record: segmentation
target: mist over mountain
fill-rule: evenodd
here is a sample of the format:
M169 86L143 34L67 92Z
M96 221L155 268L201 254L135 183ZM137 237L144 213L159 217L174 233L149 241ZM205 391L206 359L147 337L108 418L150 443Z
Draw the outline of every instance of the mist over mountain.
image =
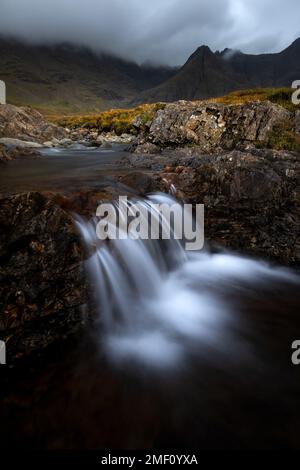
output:
M7 83L8 101L17 104L28 104L51 113L90 112L116 107L125 107L144 102L171 101L182 99L191 100L217 97L229 92L245 88L290 86L292 81L300 78L300 39L296 40L287 48L280 53L253 55L229 49L214 53L208 46L200 46L180 69L166 66L141 65L107 54L98 54L86 47L67 44L34 46L17 41L1 38L0 43L0 78Z
M139 98L140 102L173 101L181 99L192 100L216 97L235 90L260 87L274 87L291 86L292 81L300 78L300 39L298 39L280 53L252 55L228 49L214 53L206 46L202 46L195 51L181 69L171 78L153 89L141 94Z
M105 54L96 54L87 47L62 44L54 46L30 46L19 41L0 38L0 78L6 82L9 102L16 104L28 104L52 112L74 112L97 111L118 106L123 107L127 105L144 90L154 87L171 77L177 70L176 68L146 65L140 66L135 63Z
M150 2L137 0L51 0L0 0L0 78L7 83L8 101L18 104L29 104L51 112L90 112L115 107L124 107L143 102L206 98L217 96L234 90L259 86L274 86L289 85L292 79L299 79L299 48L296 43L288 47L300 34L300 0L212 0L208 1L190 0L154 0Z
M148 61L152 63L182 66L190 54L201 44L208 44L213 51L222 50L225 46L252 54L277 52L285 48L300 35L299 19L300 15L300 0L184 0L142 0L50 0L0 0L0 32L7 37L13 37L32 45L58 45L65 42L88 47L97 53L101 52L110 55L115 55L127 61L133 61L141 64Z

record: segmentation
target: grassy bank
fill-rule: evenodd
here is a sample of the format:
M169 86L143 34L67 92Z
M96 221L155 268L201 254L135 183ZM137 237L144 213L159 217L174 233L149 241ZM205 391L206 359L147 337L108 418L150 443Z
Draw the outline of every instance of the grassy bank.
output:
M245 104L254 101L263 101L268 100L287 109L292 112L298 109L300 110L300 105L295 106L292 102L292 95L294 91L290 88L268 88L264 89L257 89L243 90L231 93L223 97L215 99L212 101L219 103L231 105L234 104ZM286 121L272 130L269 137L269 147L273 149L295 151L300 152L300 137L295 134L293 130L294 125L293 121ZM258 142L258 147L261 146Z
M83 126L88 129L95 129L100 132L115 132L118 136L124 133L135 134L136 131L133 122L135 118L140 117L142 123L146 124L147 122L152 120L156 111L164 108L165 104L161 103L155 104L147 104L141 105L135 108L125 109L115 109L97 114L93 114L80 116L72 116L49 118L51 120L64 127L75 128L81 127Z
M140 105L134 108L124 109L114 109L95 114L64 116L48 116L49 120L58 124L64 127L75 128L83 127L100 132L114 132L118 135L125 133L136 134L136 129L133 123L138 116L141 122L145 124L152 119L157 110L162 109L167 105L163 103L157 103L155 104L146 104ZM300 107L292 104L292 96L293 90L289 88L267 88L265 89L253 89L236 91L225 96L203 101L208 102L220 103L227 105L235 105L244 104L255 101L263 101L268 100L285 108L290 111L294 111ZM282 150L282 149L300 151L300 139L293 133L293 122L286 122L271 132L270 139L270 144L271 148Z
M236 91L222 97L211 99L212 102L220 103L228 105L237 104L245 104L254 101L263 101L268 100L285 108L291 111L298 109L300 109L300 105L296 106L292 103L292 95L294 91L290 88L263 88L261 89L252 89Z

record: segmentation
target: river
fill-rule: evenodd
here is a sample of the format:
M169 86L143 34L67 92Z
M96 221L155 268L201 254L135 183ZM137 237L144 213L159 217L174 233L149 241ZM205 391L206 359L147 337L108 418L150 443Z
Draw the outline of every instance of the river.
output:
M1 391L0 419L6 423L0 430L1 448L52 449L157 449L300 448L300 439L297 430L300 420L300 372L291 360L293 341L300 338L300 301L299 276L290 270L225 252L210 253L209 249L193 254L187 253L181 245L171 241L163 245L158 241L115 240L108 248L96 239L93 222L78 217L77 224L84 245L94 250L87 262L86 272L94 286L94 293L99 305L99 319L83 337L67 340L49 349L46 355L33 359L21 368L9 372ZM41 160L14 162L8 165L1 177L5 189L38 188L44 183L53 189L67 183L97 185L102 178L109 178L114 172L121 153L86 150L72 157L67 153L49 153L41 165Z
M89 148L81 146L75 149L44 149L41 151L42 155L38 157L26 157L11 161L1 167L0 180L0 188L1 192L13 192L41 190L44 191L63 189L67 187L70 189L78 189L83 187L94 188L109 180L110 175L114 175L118 167L117 162L127 154L124 150L125 147L121 145L116 145L112 148Z

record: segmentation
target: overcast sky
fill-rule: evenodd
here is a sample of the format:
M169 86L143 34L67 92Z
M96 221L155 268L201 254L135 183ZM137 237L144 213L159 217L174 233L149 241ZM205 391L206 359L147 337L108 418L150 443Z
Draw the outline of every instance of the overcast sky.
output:
M59 42L66 41L90 46L96 50L107 52L141 63L147 61L177 65L184 63L188 57L199 45L206 44L215 50L227 47L240 49L245 52L257 53L280 51L300 35L300 0L0 0L0 34L11 35L33 42Z

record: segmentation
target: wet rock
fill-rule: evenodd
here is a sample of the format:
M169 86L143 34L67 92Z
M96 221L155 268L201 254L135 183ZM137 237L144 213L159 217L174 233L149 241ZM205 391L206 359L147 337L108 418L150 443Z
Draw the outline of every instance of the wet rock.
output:
M273 152L271 156L263 151L256 155L245 153L235 152L216 158L209 158L202 162L196 170L187 171L182 174L178 175L174 184L187 197L194 202L205 203L206 219L206 236L211 241L225 247L253 255L272 259L288 264L300 265L300 165L299 158L292 154L280 153Z
M159 177L157 176L148 175L144 173L140 172L133 172L120 178L120 182L124 185L135 190L139 195L145 195L154 191L157 187L159 183Z
M176 187L176 197L184 202L205 204L206 239L212 244L263 258L275 260L281 263L300 267L300 155L294 152L255 149L250 152L233 151L215 155L204 155L195 150L181 149L172 151L163 151L161 155L152 155L148 162L147 172L151 171L152 179L151 186L145 181L145 190L150 186L152 191L172 192ZM130 159L131 165L136 172L145 167L144 158L133 155ZM158 171L156 167L160 167L163 161L163 167ZM137 185L143 179L137 179ZM135 180L130 180L133 186Z
M82 315L83 307L86 303L86 288L82 263L83 255L79 239L70 216L59 207L38 193L25 193L0 199L0 338L6 341L8 354L11 361L16 356L26 355L36 348L41 349L56 340L61 334L68 335L76 329L84 319Z

